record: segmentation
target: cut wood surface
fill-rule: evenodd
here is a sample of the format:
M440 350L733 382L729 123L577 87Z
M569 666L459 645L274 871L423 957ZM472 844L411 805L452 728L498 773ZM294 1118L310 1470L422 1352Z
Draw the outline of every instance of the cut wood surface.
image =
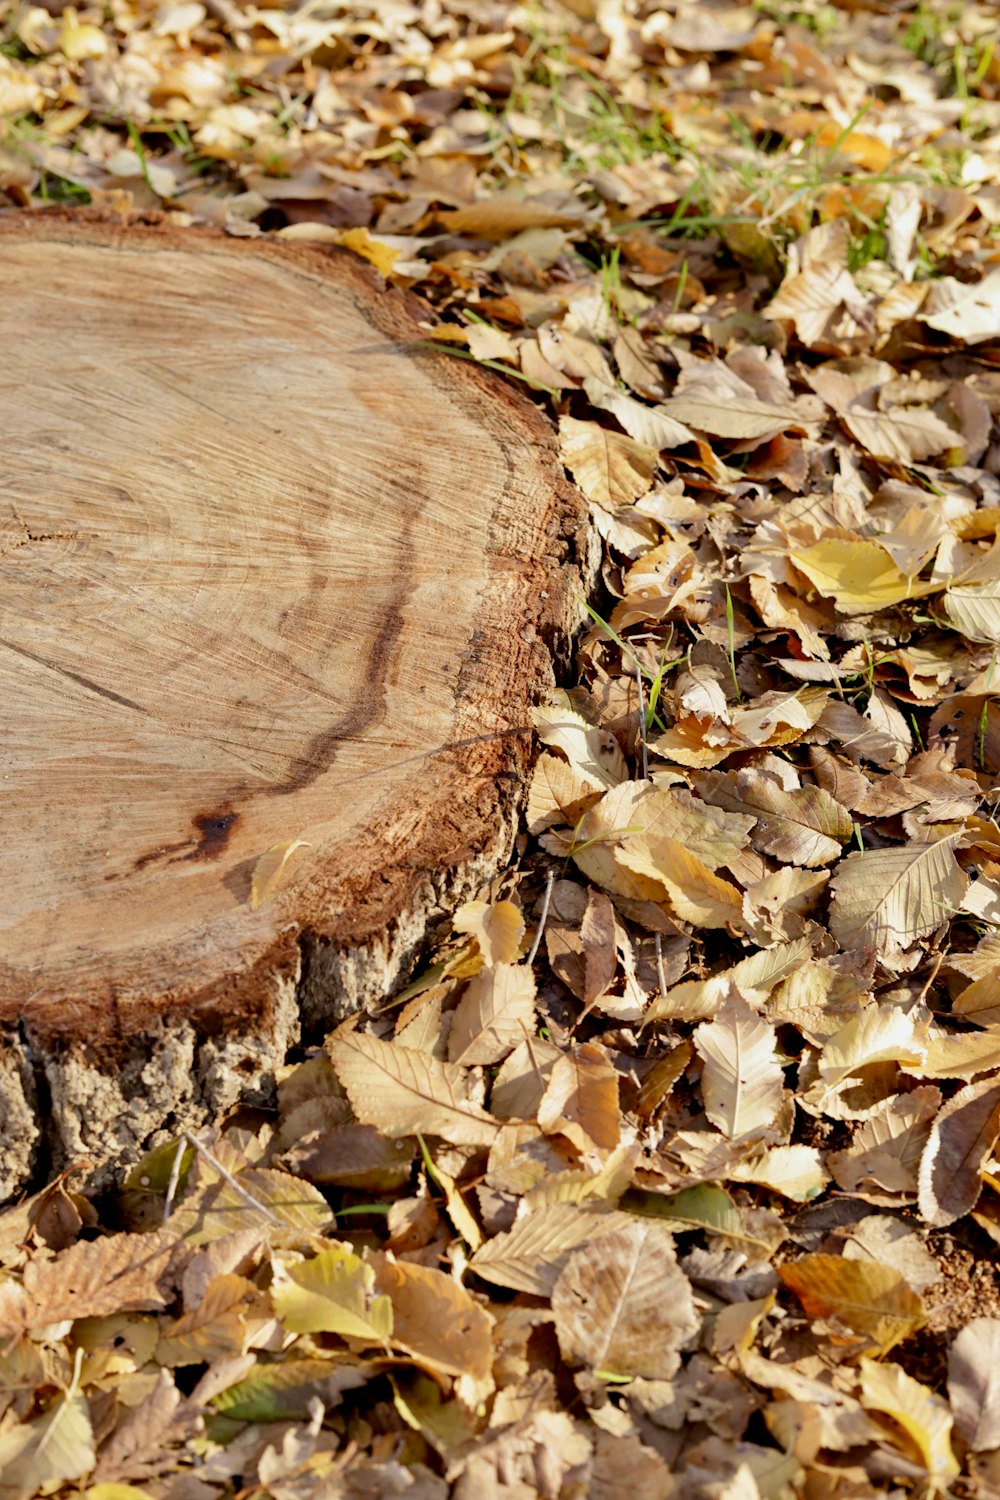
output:
M588 551L584 512L530 403L475 367L408 344L425 337L428 312L343 253L51 215L0 215L0 420L5 446L0 538L0 684L5 893L0 922L0 1021L6 1028L0 1185L15 1186L30 1168L44 1112L54 1159L127 1157L171 1110L201 1119L247 1091L260 1095L305 1019L323 1022L389 993L413 961L429 925L497 868L510 849L530 746L529 712L573 623ZM302 840L284 863L268 850Z

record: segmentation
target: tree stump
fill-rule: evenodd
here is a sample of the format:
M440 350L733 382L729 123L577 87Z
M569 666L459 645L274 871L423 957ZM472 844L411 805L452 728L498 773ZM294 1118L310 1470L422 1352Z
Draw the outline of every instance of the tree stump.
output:
M38 1173L84 1157L97 1166L131 1160L162 1125L199 1124L242 1098L262 1100L299 1032L386 997L409 971L430 928L501 866L511 849L530 750L529 715L573 629L588 564L589 534L581 501L564 479L546 424L528 401L478 367L412 346L434 315L342 252L149 225L126 227L60 214L0 215L0 426L6 436L0 530L0 743L6 876L0 933L0 1197ZM282 868L269 849L303 840Z

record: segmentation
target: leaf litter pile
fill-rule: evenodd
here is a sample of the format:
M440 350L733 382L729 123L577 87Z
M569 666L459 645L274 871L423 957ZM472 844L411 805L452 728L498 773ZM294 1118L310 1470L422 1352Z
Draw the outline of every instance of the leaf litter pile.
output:
M536 714L540 750L515 868L455 915L452 934L397 1002L342 1027L285 1071L273 1111L244 1112L217 1132L163 1139L113 1195L87 1196L85 1163L0 1216L0 1500L64 1493L100 1500L351 1497L680 1497L684 1500L1000 1493L1000 824L1000 67L995 6L577 1L532 6L498 0L110 3L99 6L0 4L0 205L39 208L53 202L344 247L428 301L426 359L470 358L505 373L553 417L566 467L591 504L604 558L573 685Z

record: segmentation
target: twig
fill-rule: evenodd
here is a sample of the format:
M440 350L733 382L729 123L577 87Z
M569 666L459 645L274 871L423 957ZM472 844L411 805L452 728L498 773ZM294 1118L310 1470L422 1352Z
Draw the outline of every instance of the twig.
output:
M182 1137L194 1150L198 1152L237 1195L252 1209L262 1214L274 1224L285 1226L285 1222L275 1215L241 1186L233 1176L203 1144L190 1132L184 1131Z
M180 1173L185 1147L187 1143L183 1134L178 1140L177 1147L172 1165L163 1212L163 1222L166 1223L172 1212L176 1193L179 1181Z
M663 965L662 944L662 938L660 933L656 932L654 936L657 974L661 997L665 995L667 987L665 977L665 973Z
M645 709L641 670L637 661L635 673L637 685L639 705L639 723L641 748L642 776L644 780L649 778L647 737L645 717Z
M642 776L645 781L649 779L647 731L641 670L636 663L636 676L639 704L639 718L642 768ZM661 934L657 931L654 936L657 974L661 997L666 993L666 984L663 960Z
M538 927L529 953L525 962L529 968L534 961L538 951L544 930L548 914L554 880L554 873L550 870L547 875L545 892Z

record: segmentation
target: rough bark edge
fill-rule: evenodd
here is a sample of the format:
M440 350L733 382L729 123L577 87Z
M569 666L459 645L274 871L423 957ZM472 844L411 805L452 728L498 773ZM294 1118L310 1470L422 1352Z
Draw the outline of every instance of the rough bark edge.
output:
M303 1021L313 1030L385 999L408 976L436 925L509 862L533 754L530 734L511 734L487 747L471 746L464 754L483 795L488 784L491 812L476 818L477 831L460 859L444 869L394 871L379 899L371 895L339 926L316 921L278 941L254 973L187 997L185 1013L154 1015L143 1031L115 1029L110 1048L27 1017L0 1038L0 1203L23 1189L31 1181L79 1163L91 1188L104 1186L159 1139L212 1122L238 1103L273 1103L276 1071L301 1038ZM601 551L584 502L563 474L553 431L540 412L501 379L465 362L446 376L453 393L464 382L472 402L490 401L528 436L553 471L552 502L545 524L547 546L537 559L535 597L541 609L526 612L523 695L525 709L553 685L585 616L573 587L589 593L596 579ZM393 340L421 337L420 323L437 317L416 295L384 287L375 272L346 252L272 241L233 240L220 231L171 229L160 215L139 215L128 221L100 212L53 210L32 213L0 211L0 234L59 233L100 243L142 235L187 249L195 239L245 253L263 252L316 273L335 256L358 287L365 316ZM475 676L474 656L464 671L459 700L466 705Z

